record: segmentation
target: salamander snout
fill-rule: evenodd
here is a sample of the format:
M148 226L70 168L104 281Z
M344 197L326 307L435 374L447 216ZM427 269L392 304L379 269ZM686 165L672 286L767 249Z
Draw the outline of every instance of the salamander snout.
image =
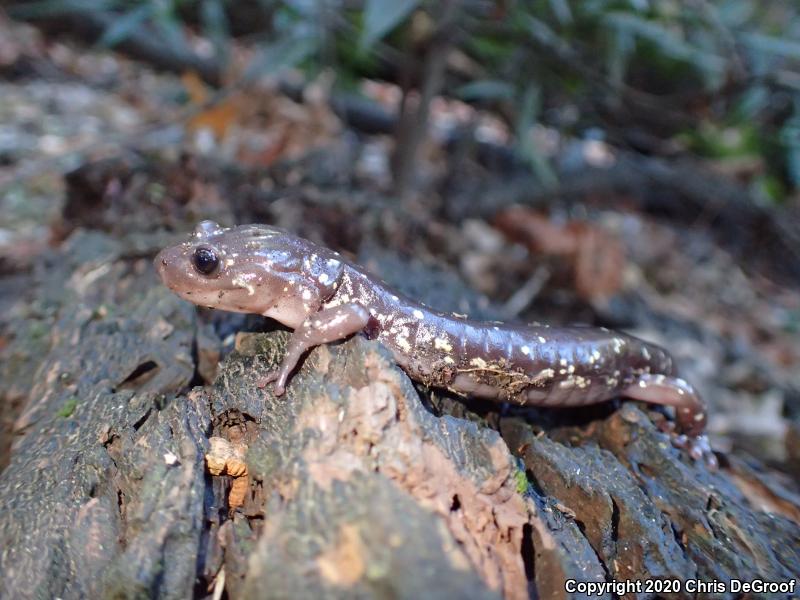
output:
M168 262L162 250L155 258L154 261L154 266L162 281L164 280L163 271L167 266Z
M176 252L174 248L166 248L157 254L154 260L154 265L155 269L163 283L168 287L174 290L174 285L179 267L180 256Z

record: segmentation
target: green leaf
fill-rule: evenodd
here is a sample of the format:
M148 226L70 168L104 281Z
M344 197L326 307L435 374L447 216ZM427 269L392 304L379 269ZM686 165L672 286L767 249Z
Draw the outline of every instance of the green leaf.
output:
M184 31L185 26L180 17L173 9L174 7L170 5L164 5L160 6L157 2L153 2L154 6L159 6L159 9L154 12L153 18L153 22L165 42L181 52L191 53L192 51L187 41Z
M518 110L518 118L516 126L517 145L520 153L528 163L534 174L542 185L548 189L553 189L558 183L558 178L545 156L540 152L531 139L531 132L541 108L541 91L535 84L530 84L525 90L519 103Z
M148 2L141 5L116 19L104 32L96 44L102 48L110 48L123 41L138 29L142 24L153 16L155 12L155 3Z
M648 0L628 0L628 3L633 10L639 12L646 12L649 8Z
M630 59L635 51L635 39L629 32L618 28L614 28L610 37L607 56L607 68L609 80L615 88L620 89L625 80Z
M739 28L745 25L751 19L758 8L758 4L750 0L727 0L716 6L716 10L722 23L729 28Z
M488 37L473 36L465 40L468 47L484 61L499 61L506 62L508 58L518 46L510 39L496 39Z
M375 43L396 27L420 4L420 0L367 0L364 18L364 29L360 42L360 47L364 50L369 48Z
M318 39L309 35L290 35L262 48L256 57L249 64L245 74L245 78L251 78L266 74L275 74L279 72L296 66L318 49Z
M796 188L800 188L800 95L795 102L794 114L785 123L781 129L780 134L780 142L786 149L786 162L787 172L792 185Z
M201 7L201 20L203 32L212 40L217 56L226 57L228 54L229 46L228 42L230 35L228 19L224 9L222 0L203 0Z
M726 68L726 61L720 56L704 51L689 44L676 33L657 22L645 19L632 14L621 12L611 12L604 17L604 21L610 26L624 30L650 42L660 49L667 56L693 64L705 71L718 74L724 72Z
M560 24L570 24L573 20L572 12L568 3L566 0L550 0L550 6L557 19Z
M777 55L792 59L800 60L800 42L797 42L758 33L746 33L741 36L742 41L754 50Z
M7 8L8 14L13 18L24 20L42 19L82 12L89 10L100 10L112 8L119 4L119 0L42 0L19 4L15 4Z
M738 120L752 120L756 119L758 114L768 106L772 99L770 91L768 87L763 85L755 85L745 89L736 103L733 112L734 117Z
M786 196L786 191L784 186L776 176L768 174L764 174L756 177L749 186L758 201L774 205L779 204Z
M203 0L200 7L201 11L201 22L203 27L203 31L208 35L215 38L226 37L229 35L229 26L227 17L221 0Z
M508 99L513 97L515 92L514 86L507 82L498 80L480 80L471 82L460 87L456 91L456 95L463 100L468 101L493 100Z

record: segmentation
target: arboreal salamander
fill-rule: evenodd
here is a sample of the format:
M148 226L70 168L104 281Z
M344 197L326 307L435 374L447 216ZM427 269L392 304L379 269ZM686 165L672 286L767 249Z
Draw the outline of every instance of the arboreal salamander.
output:
M246 225L227 229L207 220L201 223L188 241L160 252L154 263L164 283L178 295L198 305L268 316L295 330L280 367L266 379L274 382L275 394L282 394L292 371L306 350L363 331L390 348L400 366L415 380L463 394L523 405L548 407L589 405L619 396L675 407L677 426L684 435L677 438L679 444L687 443L693 457L714 460L703 433L706 420L705 406L690 384L676 376L672 359L664 349L631 336L609 330L586 327L521 326L469 320L458 315L437 312L388 288L384 283L335 252L277 228L263 225Z

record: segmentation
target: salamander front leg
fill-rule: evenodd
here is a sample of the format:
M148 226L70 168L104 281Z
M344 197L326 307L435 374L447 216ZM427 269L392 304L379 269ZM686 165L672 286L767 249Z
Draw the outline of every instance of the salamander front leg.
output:
M692 386L683 379L661 375L643 374L631 385L621 393L626 397L651 403L671 406L675 407L675 419L680 434L673 436L673 445L687 449L691 457L696 460L702 460L711 468L717 468L717 460L704 433L707 418L706 407ZM674 433L668 429L668 433Z
M294 331L289 341L287 351L278 369L270 373L259 382L260 387L274 381L274 393L279 396L283 394L289 377L304 353L310 349L318 345L342 339L360 331L366 326L369 319L369 312L363 307L353 303L324 309L308 316L301 326Z

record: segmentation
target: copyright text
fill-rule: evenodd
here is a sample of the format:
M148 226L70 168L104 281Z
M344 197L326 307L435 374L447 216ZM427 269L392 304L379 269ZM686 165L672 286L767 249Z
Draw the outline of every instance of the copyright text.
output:
M687 580L673 579L629 580L614 580L603 582L590 582L567 579L565 583L565 592L570 593L578 593L593 596L602 596L610 593L619 596L627 594L660 594L686 592L691 594L700 593L705 594L746 593L763 594L794 594L797 586L797 580L775 581L768 581L760 579L744 580L733 579L729 581L691 579Z

